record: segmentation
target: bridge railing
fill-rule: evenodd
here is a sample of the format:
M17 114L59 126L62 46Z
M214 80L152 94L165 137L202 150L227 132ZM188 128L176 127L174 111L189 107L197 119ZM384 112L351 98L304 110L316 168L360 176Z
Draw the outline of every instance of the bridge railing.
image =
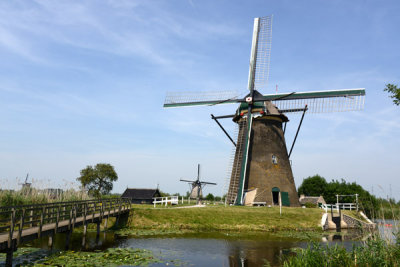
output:
M335 204L322 204L321 207L326 213L330 210L333 209L338 211L339 209L344 210L357 210L358 207L357 206L355 203L337 203Z
M40 204L0 207L0 234L4 234L8 233L10 246L13 238L14 233L18 233L17 244L21 237L22 230L27 228L38 227L38 236L40 237L43 225L55 223L55 232L57 232L58 224L61 221L69 220L69 225L73 227L77 218L83 217L84 221L98 215L102 218L105 212L115 211L113 213L120 212L130 207L131 204L129 199L115 198L111 198L107 199L87 200L78 201L59 202Z

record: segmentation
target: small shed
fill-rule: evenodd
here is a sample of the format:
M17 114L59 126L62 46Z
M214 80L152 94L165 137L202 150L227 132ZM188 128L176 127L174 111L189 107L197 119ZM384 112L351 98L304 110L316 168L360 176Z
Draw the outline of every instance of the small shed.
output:
M303 195L300 195L299 201L301 206L305 206L307 204L315 205L315 207L318 207L322 205L322 204L326 204L325 200L324 200L323 196L316 197L314 196L306 196L302 194Z
M156 197L160 197L161 195L159 190L157 189L145 189L131 188L127 188L121 196L121 198L130 198L132 203L137 204L152 204L153 202L153 198Z

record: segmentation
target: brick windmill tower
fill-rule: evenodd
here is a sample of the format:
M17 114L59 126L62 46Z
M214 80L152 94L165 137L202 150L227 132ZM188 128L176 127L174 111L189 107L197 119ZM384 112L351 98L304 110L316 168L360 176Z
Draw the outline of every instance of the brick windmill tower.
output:
M164 105L165 108L195 106L200 105L239 104L235 114L220 116L211 115L236 147L231 173L227 198L227 203L239 205L249 205L259 203L270 205L299 206L298 198L289 158L295 141L288 152L284 135L288 118L285 114L290 113L303 113L296 134L296 139L305 113L343 112L344 111L360 110L364 107L365 89L350 89L308 92L296 92L262 95L259 90L265 89L268 81L272 30L272 16L254 18L254 23L247 94L243 97L232 96L231 92L206 93L183 92L167 94ZM237 143L233 140L217 120L231 117L238 126Z

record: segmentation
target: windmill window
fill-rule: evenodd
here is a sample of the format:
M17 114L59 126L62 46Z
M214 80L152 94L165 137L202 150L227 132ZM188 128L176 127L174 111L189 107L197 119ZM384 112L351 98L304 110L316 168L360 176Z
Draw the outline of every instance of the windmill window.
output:
M277 163L278 165L278 158L274 155L272 155L272 163L276 165Z

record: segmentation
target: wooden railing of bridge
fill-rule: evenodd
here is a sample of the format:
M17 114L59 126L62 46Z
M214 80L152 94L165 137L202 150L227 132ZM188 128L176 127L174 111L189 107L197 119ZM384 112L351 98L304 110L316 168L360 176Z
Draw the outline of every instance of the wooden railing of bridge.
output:
M49 244L51 247L53 238L56 233L67 232L66 245L68 249L71 235L74 228L83 225L84 229L83 234L85 237L88 223L97 223L97 234L99 234L100 228L100 224L105 218L105 227L107 227L108 217L116 217L116 223L117 225L121 215L128 215L131 205L131 200L120 198L105 199L63 202L58 202L42 204L27 205L0 207L0 253L7 253L6 262L6 266L12 266L12 257L13 253L21 243L39 238L43 236L49 236Z

